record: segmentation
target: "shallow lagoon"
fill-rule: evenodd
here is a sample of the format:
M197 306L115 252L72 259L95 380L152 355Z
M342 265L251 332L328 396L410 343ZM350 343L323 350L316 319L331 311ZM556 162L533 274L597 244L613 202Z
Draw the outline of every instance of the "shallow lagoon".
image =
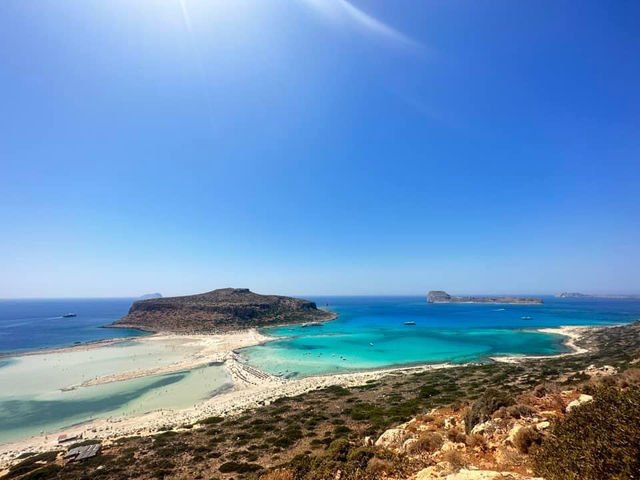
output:
M507 355L548 355L568 352L561 336L537 332L537 328L570 325L597 325L623 323L640 318L640 301L592 299L580 300L545 297L543 305L427 304L425 297L319 297L314 299L319 305L328 307L339 314L339 319L317 327L290 326L265 329L264 333L282 339L242 350L243 354L251 364L271 373L288 377L296 377L384 367L406 364L482 361L490 356ZM404 325L413 321L417 325ZM528 321L521 317L532 317Z
M61 390L98 376L172 363L189 353L189 347L153 342L126 341L120 344L94 349L68 352L5 358L0 369L0 385L5 386L0 393L0 443L14 441L44 432L52 432L65 427L99 418L138 415L157 409L186 408L232 387L232 382L221 365L212 365L182 372L137 378L63 391Z

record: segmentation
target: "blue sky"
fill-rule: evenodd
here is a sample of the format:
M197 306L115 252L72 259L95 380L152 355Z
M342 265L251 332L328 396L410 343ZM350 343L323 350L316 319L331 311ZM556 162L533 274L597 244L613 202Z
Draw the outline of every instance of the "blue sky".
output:
M290 294L421 294L430 289L445 289L453 293L552 293L559 290L640 293L640 30L638 1L536 1L284 0L255 1L163 0L91 0L41 1L5 0L0 3L0 223L0 297L129 296L158 290L166 295L193 293L226 286L249 287L258 292Z

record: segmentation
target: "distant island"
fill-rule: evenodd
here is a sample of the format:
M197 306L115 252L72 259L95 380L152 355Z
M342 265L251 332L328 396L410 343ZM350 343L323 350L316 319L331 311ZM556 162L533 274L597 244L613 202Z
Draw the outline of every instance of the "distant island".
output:
M336 317L333 313L319 309L314 302L306 300L282 296L256 294L245 288L224 288L196 295L147 299L134 302L126 316L113 323L110 327L126 327L154 331L166 331L182 333L209 333L257 327L262 326L326 321Z
M502 304L541 304L544 302L539 298L517 297L504 296L500 297L478 296L452 296L444 291L429 291L427 297L427 303L479 303Z
M555 295L556 298L592 298L615 299L640 299L640 295L621 295L599 294L585 294L577 292L563 292Z
M162 298L163 296L162 294L155 292L157 293L152 293L141 295L142 296L138 297L138 300L144 300Z

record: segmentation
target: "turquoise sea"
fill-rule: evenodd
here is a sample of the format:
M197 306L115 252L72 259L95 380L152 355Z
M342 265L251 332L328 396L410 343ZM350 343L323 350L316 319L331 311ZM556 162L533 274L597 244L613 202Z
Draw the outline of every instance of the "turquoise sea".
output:
M198 369L99 385L67 391L66 387L96 376L173 362L185 354L184 349L144 343L134 337L141 335L136 330L99 328L126 314L133 299L0 300L0 354L0 404L0 444L82 423L95 418L135 415L159 408L184 408L231 388L230 380L221 365L210 365ZM530 306L504 305L427 305L425 297L344 297L311 297L319 306L339 313L338 319L319 326L293 326L264 329L266 333L276 338L273 342L241 350L241 354L253 365L277 375L290 378L411 364L478 361L497 355L548 355L566 351L562 336L537 332L536 328L569 325L601 325L625 323L640 319L640 301L626 300L544 298L545 304ZM53 347L120 336L132 336L126 342L93 350L26 356L10 356L12 352ZM66 319L60 316L67 312L76 312L78 317Z
M340 314L337 320L318 326L290 326L264 329L264 333L276 337L276 341L242 350L243 356L253 365L271 373L289 378L376 368L406 364L482 361L492 356L505 355L546 355L567 352L563 336L536 332L537 328L571 325L601 325L625 323L640 319L640 301L617 299L567 299L545 296L543 305L455 304L427 304L425 296L417 297L312 297L317 304ZM413 321L416 325L404 325Z

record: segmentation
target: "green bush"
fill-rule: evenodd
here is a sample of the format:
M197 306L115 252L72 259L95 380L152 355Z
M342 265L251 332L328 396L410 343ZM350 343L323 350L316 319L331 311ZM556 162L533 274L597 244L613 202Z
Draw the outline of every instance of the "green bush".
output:
M369 447L358 447L348 452L347 458L348 462L357 468L366 468L368 462L374 455L374 451Z
M57 458L59 451L51 451L33 455L12 466L7 474L2 478L15 478L42 466L39 462L49 462L53 461Z
M213 417L208 417L204 419L199 421L198 423L205 425L217 424L222 422L225 418L218 416L211 416Z
M470 433L474 426L490 419L492 414L502 407L508 407L514 404L515 400L509 394L493 389L488 389L481 397L474 401L471 407L465 415L464 420L466 433Z
M245 473L254 472L263 468L260 465L249 463L231 461L222 464L219 468L219 471L223 473L229 473L233 472L240 473Z
M534 469L537 474L543 476L548 480L580 480L587 479L610 480L628 480L640 478L640 389L634 388L624 391L620 391L613 387L602 387L595 392L594 401L575 408L561 421L554 425L549 436L543 442L541 447L534 454Z
M349 452L350 445L347 439L344 438L340 438L335 440L330 444L325 453L326 457L332 460L337 461L345 461Z

